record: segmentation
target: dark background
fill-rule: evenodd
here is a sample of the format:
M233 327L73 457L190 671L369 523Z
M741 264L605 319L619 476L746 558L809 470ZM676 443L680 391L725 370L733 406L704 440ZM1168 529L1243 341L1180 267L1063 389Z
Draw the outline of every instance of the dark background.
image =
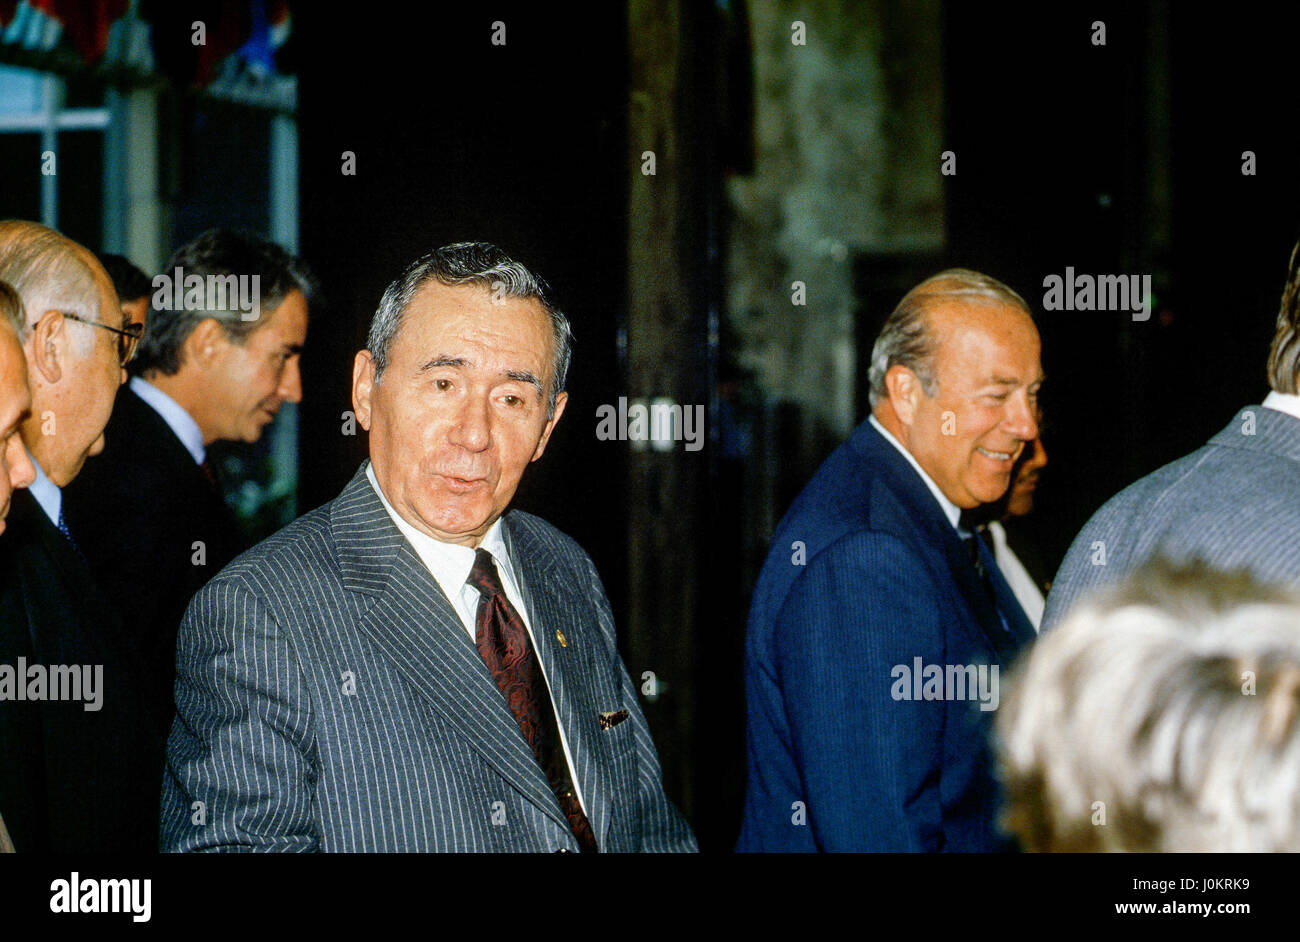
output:
M516 503L570 533L594 558L611 598L634 679L649 667L672 678L666 696L645 703L671 796L681 804L706 850L730 850L738 832L744 783L743 631L750 591L775 521L836 443L779 384L761 386L743 360L746 312L726 310L728 263L739 258L724 186L767 158L754 127L754 55L771 38L751 33L751 3L671 3L412 5L369 11L298 2L279 68L298 77L300 251L322 278L303 361L304 399L300 409L299 513L334 498L366 454L365 434L344 435L352 362L384 287L421 253L455 240L493 240L551 281L576 333L567 412L543 460L526 475ZM877 252L850 245L860 374L881 320L911 284L950 264L983 270L1014 286L1039 313L1046 373L1044 438L1050 457L1027 528L1049 561L1057 561L1093 510L1126 484L1208 440L1243 405L1266 395L1265 358L1300 211L1300 135L1294 115L1296 13L1270 6L1139 3L975 4L950 0L940 5L942 112L931 115L959 170L943 180L943 229L933 250ZM267 227L267 114L174 88L163 105L162 185L174 246L213 225ZM647 393L710 406L704 451L647 456L595 438L596 406ZM903 48L890 80L906 86L908 28L919 6L905 0L781 3L782 19L806 19L824 52L826 35L882 30L884 55ZM1044 277L1076 273L1152 275L1156 303L1147 323L1121 313L1042 311ZM68 137L61 159L67 233L93 247L100 229L99 152ZM0 216L39 216L38 150L27 136L0 139ZM638 201L642 150L651 145L661 157L649 203ZM672 88L665 98L632 111L628 98L643 87ZM668 222L638 239L633 205ZM787 295L791 272L756 272ZM489 43L494 20L507 22L506 46ZM1256 174L1241 175L1243 150L1256 153ZM1096 20L1106 23L1106 46L1089 42ZM341 173L344 151L355 154L355 176ZM859 382L855 415L866 417L864 386ZM177 13L181 45L190 15ZM939 153L923 158L939 173Z
M567 416L557 427L545 458L528 473L514 506L537 512L579 540L600 564L612 597L619 598L622 452L616 444L594 442L595 406L619 397L618 331L623 313L626 169L623 13L616 3L588 7L576 29L572 20L538 6L503 7L500 13L452 7L406 10L400 30L389 20L361 18L343 28L328 10L310 6L295 15L295 46L300 87L301 252L324 277L324 303L313 310L309 351L303 358L303 384L313 392L302 403L300 508L308 509L333 498L366 455L365 436L341 439L342 413L350 408L351 365L384 288L417 256L456 241L493 241L551 281L575 333ZM508 22L506 46L491 47L489 24L497 18ZM356 176L341 174L343 152L356 156Z
M1110 312L1042 312L1050 464L1031 526L1051 558L1058 558L1091 512L1123 485L1205 441L1245 402L1263 398L1265 357L1300 204L1296 124L1289 110L1296 16L1204 15L1187 5L1090 4L1016 8L950 2L944 6L944 141L959 154L959 174L946 180L947 245L942 254L893 260L906 275L888 301L864 304L859 363L885 313L911 281L948 264L963 264L1001 277L1041 310L1043 277L1072 266L1079 272L1153 274L1157 307L1148 323ZM364 20L341 25L319 8L295 13L301 96L302 253L325 275L329 306L314 314L302 414L302 509L334 496L363 456L364 438L340 439L352 358L383 287L419 252L456 239L487 239L505 246L554 282L577 333L568 412L543 463L532 471L517 502L572 534L595 558L622 624L628 568L625 446L594 440L594 408L627 392L618 336L625 319L627 182L639 164L626 145L626 37L621 7L607 3L567 17L539 8L407 10L403 29ZM736 835L744 777L740 623L751 573L739 574L701 610L696 656L720 669L695 691L698 745L688 752L659 735L667 773L693 779L697 800L687 810L706 848L727 849ZM710 523L699 538L724 556L750 526L735 492L746 476L704 473L701 506L673 509ZM1153 159L1166 160L1168 241L1159 239L1146 180ZM726 222L711 239L702 210L697 218L700 269L719 274L726 253ZM708 357L716 370L731 351L702 343L699 332L683 338L683 355ZM684 21L699 48L717 26L706 12ZM717 100L706 93L681 104L704 121ZM508 20L507 47L487 43L488 21ZM1107 46L1090 45L1090 23L1107 23ZM1257 154L1256 176L1240 175L1244 149ZM357 176L339 173L344 150L356 153ZM704 553L698 580L709 580L717 554ZM1163 143L1151 144L1154 119L1169 130ZM1166 51L1153 63L1154 35ZM863 296L882 282L865 278Z

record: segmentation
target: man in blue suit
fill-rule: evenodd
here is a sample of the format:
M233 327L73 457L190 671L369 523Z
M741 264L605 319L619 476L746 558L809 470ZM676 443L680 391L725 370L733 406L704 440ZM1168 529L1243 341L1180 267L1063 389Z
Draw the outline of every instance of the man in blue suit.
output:
M996 829L996 789L989 768L988 719L997 705L999 672L1034 633L983 542L961 527L961 511L1002 497L1021 451L1038 433L1035 418L1041 377L1039 337L1025 302L1007 286L975 272L955 268L933 276L909 292L886 321L875 344L869 374L872 414L822 466L780 523L753 597L746 642L748 785L739 851L995 851L1006 846Z

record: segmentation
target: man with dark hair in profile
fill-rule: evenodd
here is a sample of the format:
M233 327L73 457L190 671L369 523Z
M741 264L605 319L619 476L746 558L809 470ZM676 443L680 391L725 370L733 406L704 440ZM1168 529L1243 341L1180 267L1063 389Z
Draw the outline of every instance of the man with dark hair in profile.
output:
M164 744L143 693L143 674L132 639L100 590L63 512L64 490L103 446L105 427L139 335L125 320L110 279L90 252L55 231L30 221L0 221L0 276L17 290L25 313L21 336L31 397L30 408L20 421L20 434L35 475L28 488L13 494L5 533L0 538L0 663L13 671L7 682L24 686L22 699L11 689L0 703L0 804L12 842L19 852L147 852L149 819L156 817Z
M1196 557L1220 569L1246 568L1257 580L1300 585L1300 437L1300 241L1293 250L1267 365L1270 391L1261 404L1246 405L1206 445L1140 479L1106 502L1078 534L1059 569L1048 597L1043 626L1046 631L1063 618L1080 598L1099 587L1119 582L1145 560L1159 554L1177 562Z
M106 431L106 448L68 492L66 513L81 548L131 631L136 632L149 663L155 711L171 725L176 631L190 597L246 546L233 516L225 504L207 459L207 447L218 441L256 442L284 402L299 402L302 395L298 363L307 332L308 302L314 282L302 263L268 240L226 230L210 230L175 252L159 278L148 325L128 386L121 393Z
M97 257L112 280L120 300L125 315L131 323L139 324L143 330L147 325L147 317L150 307L150 299L153 293L149 277L128 259L120 255L109 253L97 253Z

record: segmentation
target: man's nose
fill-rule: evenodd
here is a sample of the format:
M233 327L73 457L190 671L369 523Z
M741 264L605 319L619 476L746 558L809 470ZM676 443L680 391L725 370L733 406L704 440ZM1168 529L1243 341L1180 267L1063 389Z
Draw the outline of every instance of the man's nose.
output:
M1022 441L1028 442L1037 438L1039 434L1036 411L1030 404L1027 393L1019 393L1010 397L1009 406L1010 413L1007 420L1007 427L1009 432Z
M462 404L449 436L451 442L470 451L478 452L487 448L491 441L490 418L488 397L468 396Z
M25 488L35 481L35 469L22 443L21 435L13 434L6 446L6 459L9 470L9 480L13 488Z
M277 394L282 400L294 403L302 402L302 392L301 377L297 358L295 357L287 363L281 377L281 381L277 390Z

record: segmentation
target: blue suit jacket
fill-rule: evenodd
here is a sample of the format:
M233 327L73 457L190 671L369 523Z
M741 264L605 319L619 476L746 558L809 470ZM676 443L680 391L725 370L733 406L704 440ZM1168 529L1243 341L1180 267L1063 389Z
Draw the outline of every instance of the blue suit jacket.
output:
M1007 846L995 830L996 798L986 743L990 716L970 690L963 699L896 699L902 688L915 692L896 667L954 666L987 664L990 693L993 666L1002 667L1035 634L984 546L979 547L993 578L998 608L990 601L958 535L914 467L867 421L825 462L782 520L755 591L746 638L747 753L748 781L739 851L994 851Z

